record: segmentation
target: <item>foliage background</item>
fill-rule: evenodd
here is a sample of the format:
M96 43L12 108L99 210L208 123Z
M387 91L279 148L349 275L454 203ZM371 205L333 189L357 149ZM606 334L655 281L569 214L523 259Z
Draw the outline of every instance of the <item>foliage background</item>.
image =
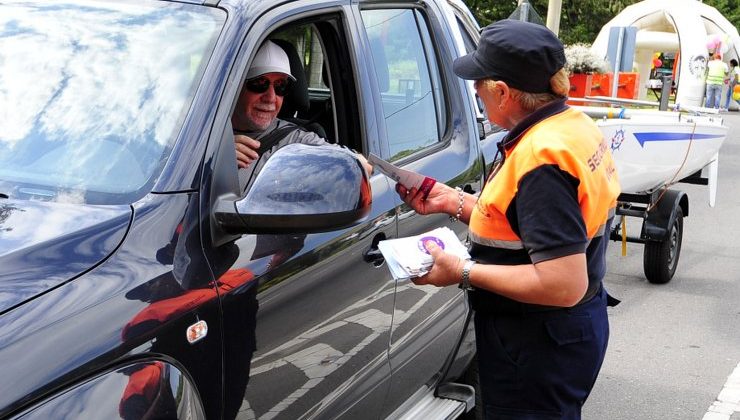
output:
M583 43L591 44L595 39L602 26L623 10L626 6L639 2L636 0L563 0L559 36L564 44ZM516 8L518 4L518 0L464 0L482 27L498 20L507 18ZM736 28L740 23L740 0L704 0L704 3L713 6L729 20ZM531 5L544 21L546 21L548 0L530 0Z

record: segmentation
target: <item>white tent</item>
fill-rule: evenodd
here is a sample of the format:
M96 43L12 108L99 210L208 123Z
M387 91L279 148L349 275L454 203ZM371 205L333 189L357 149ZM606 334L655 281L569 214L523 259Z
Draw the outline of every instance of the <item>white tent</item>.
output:
M736 28L714 8L697 0L645 0L627 7L602 28L592 46L592 51L606 58L610 27L633 26L637 27L637 33L635 55L635 66L640 78L641 89L638 98L645 99L648 81L654 52L679 52L679 63L676 76L677 81L676 104L702 106L705 88L704 75L708 58L708 41L718 35L724 40L724 47L723 61L728 62L733 58L739 59L740 37Z

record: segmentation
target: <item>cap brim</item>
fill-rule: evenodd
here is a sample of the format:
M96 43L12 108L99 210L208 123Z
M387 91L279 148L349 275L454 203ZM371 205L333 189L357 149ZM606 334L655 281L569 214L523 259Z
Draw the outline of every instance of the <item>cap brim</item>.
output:
M279 73L284 74L294 81L297 79L291 74L286 72L282 67L272 66L259 66L257 67L252 67L248 72L246 78L249 79L255 78L269 73Z
M455 59L453 63L453 70L455 74L461 78L469 80L479 80L488 78L491 76L484 69L476 57L476 52L474 52Z

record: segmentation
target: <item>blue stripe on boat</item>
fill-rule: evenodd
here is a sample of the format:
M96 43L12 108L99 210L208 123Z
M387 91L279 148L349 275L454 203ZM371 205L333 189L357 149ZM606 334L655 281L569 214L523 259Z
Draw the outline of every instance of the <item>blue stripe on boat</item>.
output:
M679 132L675 133L665 132L647 132L643 133L634 133L634 135L642 147L644 147L644 143L650 141L673 141L690 140L693 136L693 140L704 140L724 137L724 135L718 134L709 134L685 133Z

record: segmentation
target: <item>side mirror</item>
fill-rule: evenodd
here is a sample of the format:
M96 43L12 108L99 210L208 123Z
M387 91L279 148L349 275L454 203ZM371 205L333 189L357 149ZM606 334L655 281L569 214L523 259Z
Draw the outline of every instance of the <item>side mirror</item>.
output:
M291 144L281 148L271 155L254 180L245 196L236 200L225 198L218 201L215 211L216 220L225 231L233 233L315 233L345 228L362 221L369 213L372 201L372 193L368 176L354 153L346 149L329 145L320 146L299 144Z

